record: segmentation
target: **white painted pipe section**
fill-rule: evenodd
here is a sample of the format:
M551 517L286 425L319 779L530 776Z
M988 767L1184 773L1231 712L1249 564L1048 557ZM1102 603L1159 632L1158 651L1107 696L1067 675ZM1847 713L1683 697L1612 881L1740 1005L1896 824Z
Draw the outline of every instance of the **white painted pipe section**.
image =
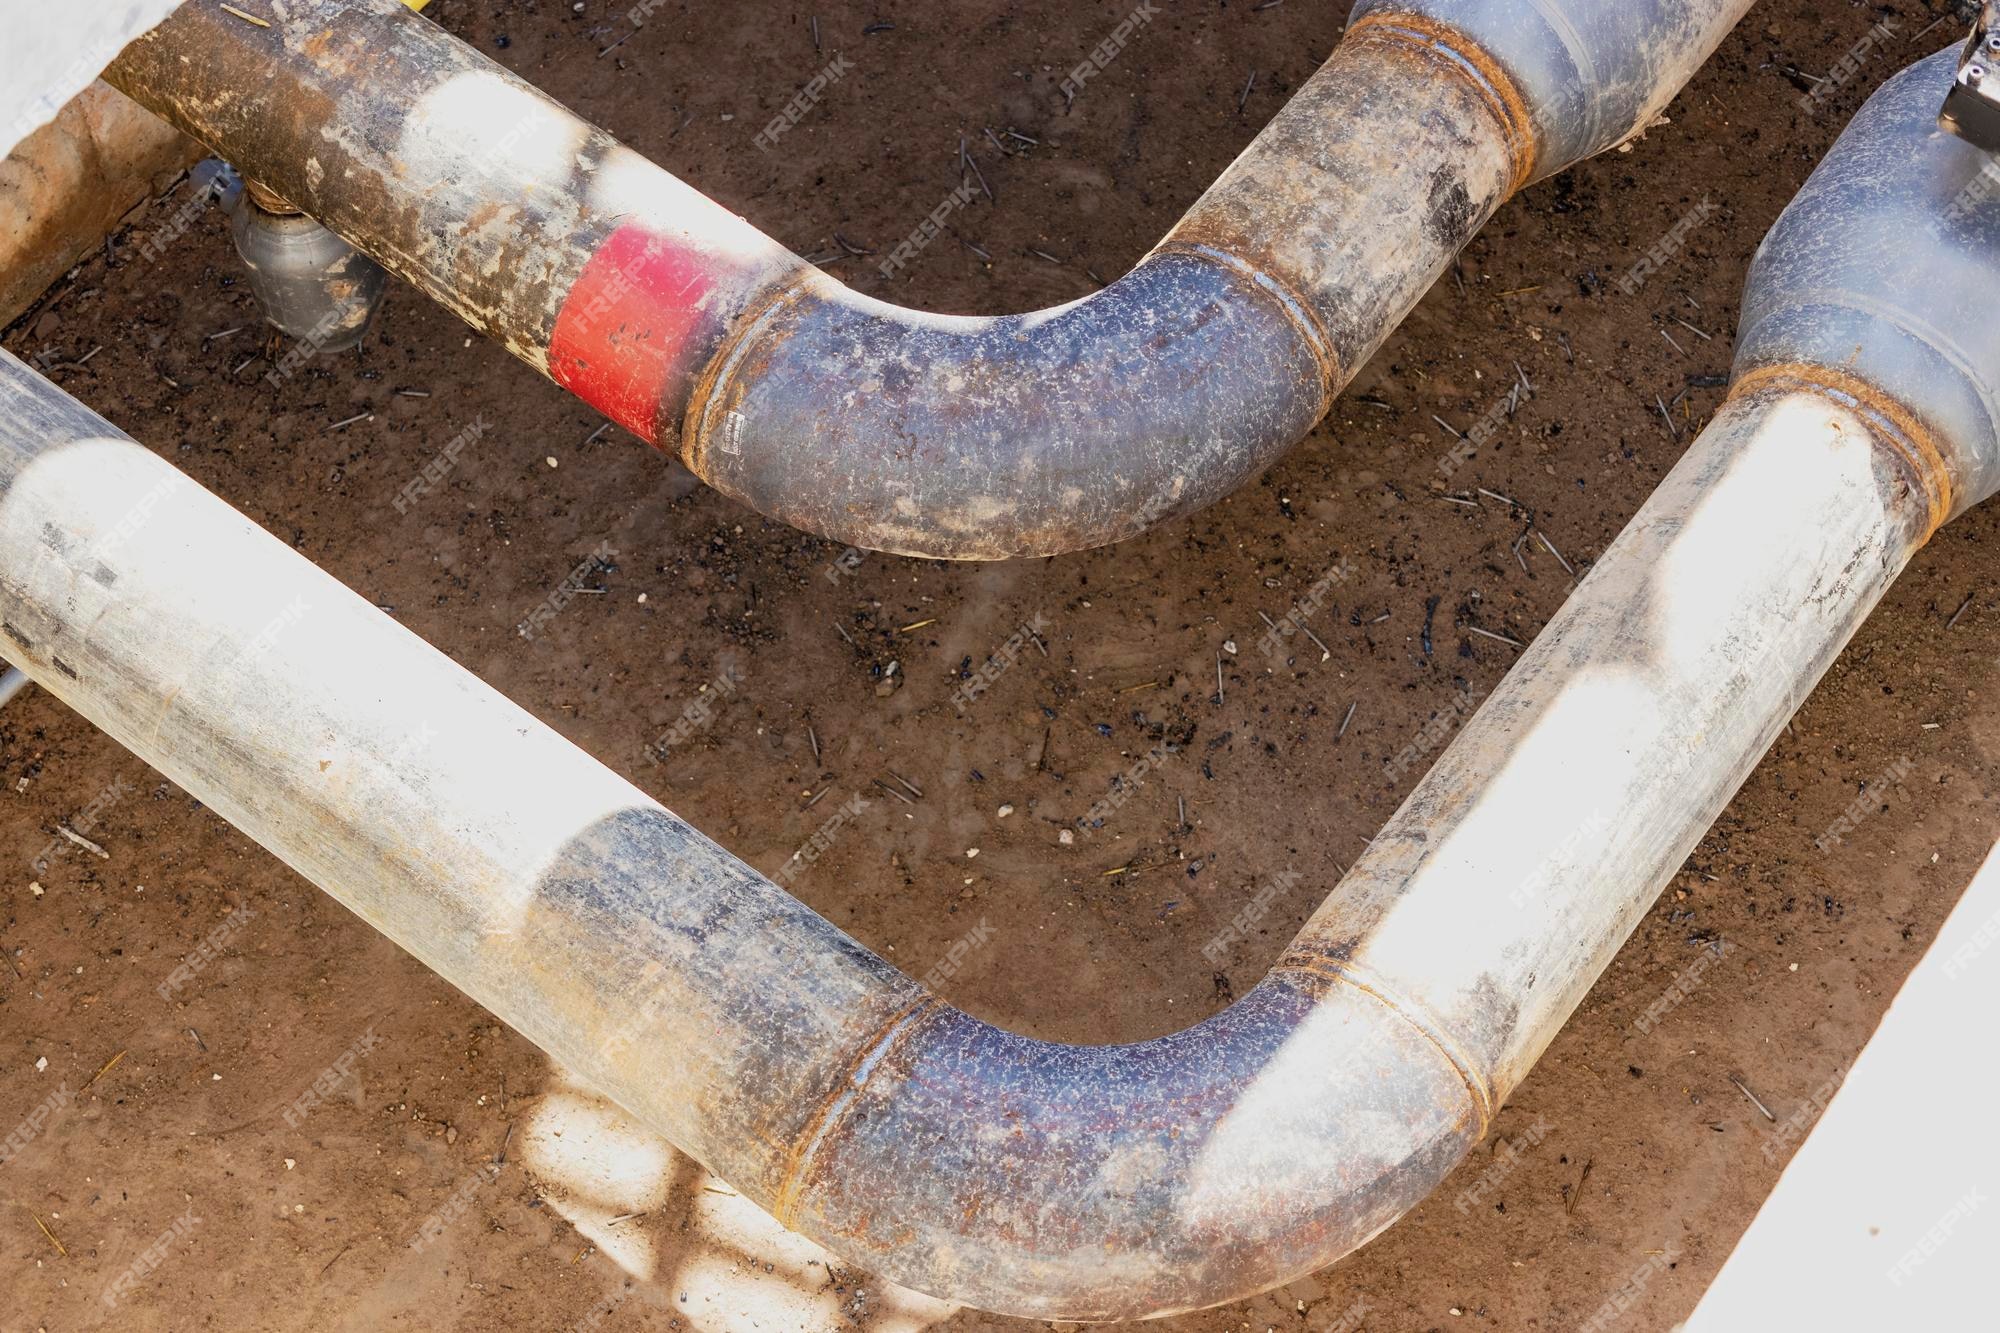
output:
M30 682L29 677L18 668L8 666L0 675L0 707L9 702Z

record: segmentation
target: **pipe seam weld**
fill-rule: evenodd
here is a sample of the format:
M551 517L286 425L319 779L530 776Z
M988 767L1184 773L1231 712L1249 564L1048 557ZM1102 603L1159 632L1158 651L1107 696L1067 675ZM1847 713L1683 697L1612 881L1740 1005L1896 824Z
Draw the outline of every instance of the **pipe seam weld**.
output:
M1436 64L1473 88L1494 114L1506 140L1512 171L1507 194L1512 196L1533 180L1540 153L1535 117L1520 86L1498 61L1462 30L1410 11L1375 10L1354 21L1347 30L1347 41L1379 40L1434 58Z
M1465 1085L1479 1121L1475 1139L1483 1137L1496 1116L1495 1099L1491 1084L1447 1026L1417 1003L1401 995L1371 969L1316 953L1293 952L1272 968L1272 977L1297 978L1310 995L1323 992L1327 983L1345 984L1373 999L1429 1041L1458 1074Z
M1756 368L1737 376L1727 396L1732 400L1764 391L1797 389L1828 397L1855 412L1870 426L1872 435L1925 499L1928 523L1918 542L1926 542L1953 514L1955 487L1944 450L1931 428L1910 408L1869 381L1832 367L1806 362L1783 362Z
M848 1111L883 1059L887 1058L914 1024L928 1013L945 1007L936 997L924 993L898 1011L866 1041L860 1044L856 1057L815 1114L804 1142L792 1153L772 1207L772 1217L789 1229L796 1229L799 1200L810 1185L820 1148L840 1128Z
M705 469L715 429L714 414L764 329L779 315L810 294L822 276L816 268L807 265L777 283L746 307L695 383L683 415L681 457L685 466L706 480L711 476ZM1275 278L1239 256L1219 247L1168 237L1148 256L1175 255L1208 263L1245 282L1254 292L1268 298L1293 326L1318 368L1322 398L1315 415L1323 416L1337 397L1345 373L1333 335L1308 301Z
M1582 32L1560 4L1547 0L1529 0L1536 14L1552 33L1576 72L1580 85L1585 88L1600 88L1604 76L1600 72ZM1588 143L1598 142L1604 135L1601 114L1598 105L1586 98L1584 141Z
M1310 303L1280 281L1234 253L1202 242L1184 241L1171 236L1155 249L1153 255L1174 254L1214 264L1247 281L1256 289L1273 300L1298 330L1302 341L1313 355L1321 373L1323 399L1318 414L1323 415L1329 410L1344 380L1340 356L1332 334Z
M822 274L815 266L803 265L748 304L713 353L692 388L682 421L680 458L690 471L712 484L712 475L706 468L713 428L711 417L715 405L723 400L737 368L747 357L764 328L783 311L807 296Z

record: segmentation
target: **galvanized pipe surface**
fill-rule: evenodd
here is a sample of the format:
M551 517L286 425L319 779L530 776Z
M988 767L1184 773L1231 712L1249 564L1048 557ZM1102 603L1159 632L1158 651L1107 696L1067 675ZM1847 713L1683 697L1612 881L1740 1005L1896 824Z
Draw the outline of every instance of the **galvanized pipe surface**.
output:
M268 29L244 23L211 5L190 5L126 50L107 77L642 437L669 448L715 487L778 519L858 546L953 559L1043 555L1117 540L1234 491L1293 444L1502 201L1518 186L1641 131L1747 9L1751 0L1364 0L1336 52L1134 272L1092 298L1028 315L990 318L918 314L854 292L392 0L276 0Z

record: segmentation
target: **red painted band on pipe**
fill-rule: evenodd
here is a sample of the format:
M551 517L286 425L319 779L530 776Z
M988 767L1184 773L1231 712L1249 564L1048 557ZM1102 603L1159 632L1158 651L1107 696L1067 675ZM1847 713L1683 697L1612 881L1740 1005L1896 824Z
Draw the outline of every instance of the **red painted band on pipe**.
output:
M659 406L676 374L690 371L690 346L714 282L713 259L635 220L616 229L587 263L560 309L548 348L550 377L649 443L657 443Z

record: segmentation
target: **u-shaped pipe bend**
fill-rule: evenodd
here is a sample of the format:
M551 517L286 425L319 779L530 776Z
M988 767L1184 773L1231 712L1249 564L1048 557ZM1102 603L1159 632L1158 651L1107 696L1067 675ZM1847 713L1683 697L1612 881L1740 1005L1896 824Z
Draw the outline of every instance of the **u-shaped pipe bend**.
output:
M1311 1272L1365 1242L1430 1192L1488 1132L1503 1104L1906 561L1941 523L2000 487L2000 167L1934 126L1954 60L1949 50L1900 74L1870 101L1771 232L1748 278L1736 380L1728 403L1259 984L1232 1007L1187 1031L1134 1045L1085 1049L1008 1033L948 1007L753 876L744 881L746 919L809 921L822 935L763 963L759 988L730 983L725 959L705 984L673 996L724 1031L765 1033L808 1012L841 1015L833 1060L802 1061L724 1137L779 1145L723 1172L750 1181L783 1221L914 1286L1006 1313L1091 1320L1156 1315L1241 1297ZM574 880L602 885L620 860L609 844Z
M1045 555L1115 541L1230 494L1293 445L1482 224L1515 188L1642 131L1750 5L1742 0L1360 0L1339 49L1133 272L1086 300L1026 315L990 318L918 314L854 292L392 0L293 0L262 30L208 6L187 6L125 52L106 77L646 439L673 448L709 483L769 516L859 547L963 560ZM935 236L950 208L941 204L905 245ZM1143 3L1125 25L1172 21Z

